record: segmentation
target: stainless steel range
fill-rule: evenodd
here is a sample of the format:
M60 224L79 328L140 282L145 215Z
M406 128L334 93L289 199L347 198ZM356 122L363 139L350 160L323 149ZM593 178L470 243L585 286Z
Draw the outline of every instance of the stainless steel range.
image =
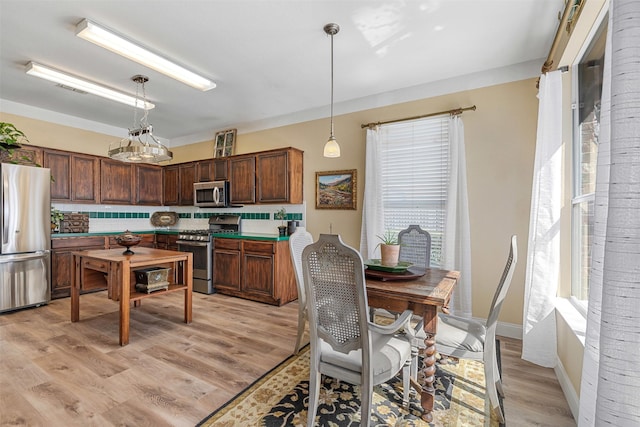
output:
M213 235L219 233L241 233L241 218L237 215L230 215L226 214L213 216L209 218L209 228L205 229L183 230L179 233L177 242L179 251L190 252L193 254L193 291L208 294L216 293L214 288L213 251Z

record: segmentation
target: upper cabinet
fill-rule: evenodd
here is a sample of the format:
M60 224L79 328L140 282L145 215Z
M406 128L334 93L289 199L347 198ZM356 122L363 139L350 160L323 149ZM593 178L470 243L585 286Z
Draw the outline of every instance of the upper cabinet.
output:
M258 203L282 203L299 204L303 202L303 152L293 148L274 150L256 154L256 198Z
M52 178L51 185L51 200L55 202L98 203L99 198L100 172L100 163L99 158L94 156L55 150L44 149L43 152L43 166L50 169Z
M101 174L100 187L100 204L133 204L133 164L129 163L124 163L120 161L102 158L100 161Z
M196 175L196 164L192 162L179 165L179 205L184 206L193 206L194 202L194 186Z
M256 180L256 159L255 155L240 155L229 158L228 164L229 166L229 175L231 198L231 203L236 204L252 204L256 202L255 196Z
M163 189L163 174L161 166L146 164L136 164L134 169L135 177L134 184L135 204L142 205L148 205L157 206L162 205Z
M224 180L228 179L227 168L227 158L223 159L213 159L200 161L196 163L196 182L204 182Z
M42 165L43 149L35 146L30 146L26 144L22 144L21 148L14 149L11 155L6 151L0 149L0 162L7 163L12 163L28 165Z
M173 206L178 205L179 201L179 165L171 165L169 166L163 167L163 204L167 206Z

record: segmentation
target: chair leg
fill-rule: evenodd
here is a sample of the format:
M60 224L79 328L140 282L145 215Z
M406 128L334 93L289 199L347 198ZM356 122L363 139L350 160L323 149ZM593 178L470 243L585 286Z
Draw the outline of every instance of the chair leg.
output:
M361 387L361 426L366 427L370 427L371 411L371 404L373 391L373 387L372 382L365 379L364 378Z
M304 334L306 319L306 317L302 311L299 311L298 322L298 326L297 337L294 350L294 354L298 354L300 349L302 345L302 339Z
M315 419L319 400L319 396L321 381L321 375L319 371L312 372L310 374L309 390L308 409L308 417L307 426L315 426Z
M408 409L409 407L409 395L411 391L410 382L411 377L414 363L413 362L413 358L406 360L402 370L403 388L403 406Z
M497 368L497 364L494 357L491 357L492 360L484 360L485 384L486 392L489 398L490 406L494 410L498 420L500 423L504 423L504 412L499 400L497 386L499 375ZM488 349L491 351L495 349Z

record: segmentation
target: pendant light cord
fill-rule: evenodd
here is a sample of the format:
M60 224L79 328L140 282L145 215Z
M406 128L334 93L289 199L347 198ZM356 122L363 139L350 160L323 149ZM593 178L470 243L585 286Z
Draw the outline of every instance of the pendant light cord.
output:
M330 108L331 122L330 137L334 136L333 114L334 94L334 49L333 44L334 34L331 34L331 101Z

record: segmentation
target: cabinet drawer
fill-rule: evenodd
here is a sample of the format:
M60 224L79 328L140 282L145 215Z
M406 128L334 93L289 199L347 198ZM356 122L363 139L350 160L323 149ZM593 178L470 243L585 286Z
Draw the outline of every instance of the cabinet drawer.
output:
M240 249L241 244L241 240L228 239L214 238L214 245L215 249L224 249L235 250L239 251Z
M83 269L87 269L99 271L105 273L109 272L108 271L108 263L104 261L99 260L87 259L83 259L82 265Z
M255 241L243 241L243 248L245 252L251 252L255 253L255 252L267 254L271 254L275 253L275 247L274 243L269 242Z
M105 242L105 238L102 236L92 236L90 237L81 237L59 238L53 238L51 243L52 249L70 248L73 249L78 248L95 247L99 247L104 248Z

